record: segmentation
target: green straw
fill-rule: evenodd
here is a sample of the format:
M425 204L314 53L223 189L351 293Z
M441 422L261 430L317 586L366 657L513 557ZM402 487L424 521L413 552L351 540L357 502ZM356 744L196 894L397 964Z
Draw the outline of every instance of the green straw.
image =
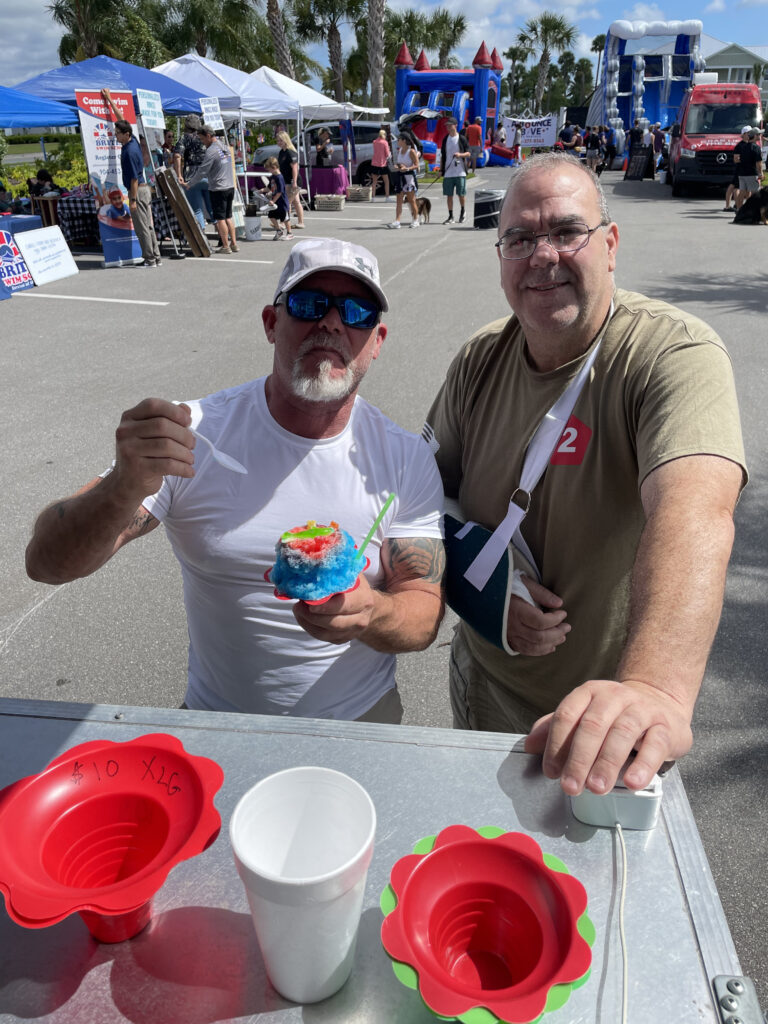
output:
M363 542L356 556L356 560L361 558L365 549L370 541L373 535L396 496L395 493L390 493L375 520Z

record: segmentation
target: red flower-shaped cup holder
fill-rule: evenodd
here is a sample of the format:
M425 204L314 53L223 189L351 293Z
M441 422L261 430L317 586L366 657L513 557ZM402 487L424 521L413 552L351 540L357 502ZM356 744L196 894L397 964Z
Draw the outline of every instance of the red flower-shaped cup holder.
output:
M17 781L0 792L0 885L10 917L23 927L40 928L56 923L78 911L95 938L105 942L122 941L139 932L150 920L152 898L176 864L205 850L217 837L222 823L212 799L223 783L223 770L212 760L187 754L179 740L167 734L149 734L121 744L101 739L76 746L51 762L41 773Z
M558 859L544 853L531 837L492 828L477 830L456 824L418 843L413 854L401 858L394 866L380 904L384 913L382 940L400 982L419 991L426 1005L438 1016L468 1023L498 1021L526 1024L563 1005L573 989L587 980L595 931L586 913L586 891Z
M336 596L335 594L329 594L319 599L314 600L308 599L301 599L288 596L281 593L275 587L274 592L274 596L280 600L286 601L293 600L302 600L305 604L313 606L325 604L331 597ZM359 587L360 581L360 576L359 574L353 585L345 590L337 593L351 593ZM361 573L368 569L371 560L365 555L364 565L361 570ZM271 584L271 568L264 573L264 579Z

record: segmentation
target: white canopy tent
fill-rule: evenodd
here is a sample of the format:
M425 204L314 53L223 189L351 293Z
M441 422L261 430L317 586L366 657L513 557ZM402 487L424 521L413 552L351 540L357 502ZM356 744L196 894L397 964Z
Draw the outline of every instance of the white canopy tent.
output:
M266 66L262 66L250 74L251 79L275 89L299 103L300 111L297 128L297 136L300 158L303 162L307 186L309 190L309 159L303 145L303 127L306 122L313 121L353 120L363 115L378 117L388 113L388 108L364 108L348 102L340 103L311 88L284 75Z
M218 98L221 111L224 116L258 120L277 118L298 119L300 111L299 103L284 92L268 84L254 79L246 73L218 62L204 58L195 53L188 53L153 69L195 89L204 95Z
M240 151L243 155L243 163L240 169L248 191L248 174L246 168L244 126L245 120L264 120L276 118L284 118L301 122L301 111L299 103L285 93L264 82L258 81L243 71L203 57L196 53L188 53L159 66L156 71L195 89L207 97L214 97L218 99L222 116L226 122L233 119L238 122Z
M340 120L353 119L357 116L366 114L375 117L387 114L389 108L368 108L345 102L340 103L311 88L265 66L263 66L250 74L249 78L278 90L286 96L297 101L300 105L303 120Z

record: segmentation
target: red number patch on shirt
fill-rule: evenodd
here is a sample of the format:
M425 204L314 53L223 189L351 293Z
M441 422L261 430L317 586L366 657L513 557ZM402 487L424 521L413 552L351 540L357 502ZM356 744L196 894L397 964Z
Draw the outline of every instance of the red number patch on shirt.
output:
M581 465L592 434L592 429L572 414L550 458L550 465Z

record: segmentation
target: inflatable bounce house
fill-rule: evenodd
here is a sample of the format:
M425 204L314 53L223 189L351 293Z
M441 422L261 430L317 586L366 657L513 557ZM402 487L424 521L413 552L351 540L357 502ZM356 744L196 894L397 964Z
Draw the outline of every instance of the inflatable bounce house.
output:
M699 46L703 26L699 20L660 22L633 22L618 20L611 23L606 39L601 81L593 96L588 113L588 124L605 124L618 130L619 136L630 129L637 118L643 127L658 122L665 127L674 121L685 92L692 84L694 74L704 69L704 62Z
M502 64L496 49L490 55L483 41L473 61L472 69L432 69L423 50L414 64L406 44L402 45L395 61L396 75L395 114L399 125L406 126L420 141L425 162L431 165L439 163L440 147L446 132L444 121L447 116L455 117L460 128L480 117L485 149L478 160L478 166L484 166L491 157L488 136L499 120Z

